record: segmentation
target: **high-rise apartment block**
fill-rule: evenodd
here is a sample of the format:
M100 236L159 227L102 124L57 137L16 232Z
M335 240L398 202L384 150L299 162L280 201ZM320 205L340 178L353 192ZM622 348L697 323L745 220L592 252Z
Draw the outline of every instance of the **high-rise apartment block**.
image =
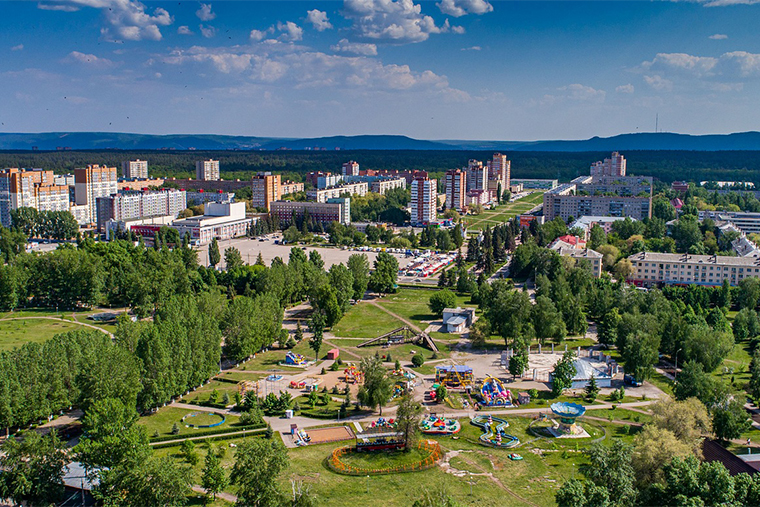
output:
M350 225L350 198L332 198L324 202L277 201L273 203L271 211L273 215L277 216L281 224L290 224L294 217L298 220L302 219L305 214L311 220L324 225L328 225L333 222L338 222L345 225Z
M359 164L355 161L350 161L342 164L342 176L359 176Z
M252 206L259 208L263 208L270 212L272 202L279 200L281 196L280 181L280 175L274 174L270 172L260 172L253 177L252 188Z
M108 221L112 220L125 221L162 216L171 216L176 217L187 207L185 190L169 190L136 192L132 191L123 192L113 195L97 198L97 224L99 232L104 232Z
M501 197L496 195L501 187L502 192L509 190L511 183L511 161L508 160L506 155L499 153L495 153L492 158L488 163L488 188L496 198Z
M77 206L87 206L87 208L83 213L84 223L95 223L97 218L97 197L106 197L117 193L118 189L117 182L117 171L115 167L110 167L95 165L89 165L85 168L79 168L75 169L75 202Z
M69 211L69 190L67 185L57 185L53 171L44 171L40 169L27 170L29 169L8 168L0 171L0 224L6 227L11 226L10 211L22 207L32 207L42 211Z
M458 211L462 211L466 209L466 194L467 196L466 181L467 176L466 172L460 169L446 171L446 205L447 209L454 209Z
M475 160L470 160L468 163L466 180L467 190L483 190L488 188L488 178L489 170L487 166L484 166L482 162Z
M219 160L208 159L210 160L198 161L196 163L196 179L204 181L218 181L220 178Z
M133 161L122 161L122 176L127 179L148 179L148 162L143 160L138 159Z
M602 161L598 161L593 163L590 168L590 176L626 176L626 158L617 152L613 152L610 158L606 158Z
M437 217L436 211L437 205L437 180L428 178L427 176L418 176L412 181L411 192L411 221L413 225L425 225L434 222Z

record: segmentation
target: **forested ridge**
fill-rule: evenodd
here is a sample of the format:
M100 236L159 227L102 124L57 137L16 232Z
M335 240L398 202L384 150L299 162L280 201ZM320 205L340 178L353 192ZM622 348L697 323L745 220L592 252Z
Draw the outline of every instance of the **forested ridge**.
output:
M471 151L349 150L318 152L314 151L181 151L110 150L106 151L56 151L52 152L8 151L0 152L0 167L40 167L62 173L71 172L74 168L96 163L120 167L122 161L139 158L149 161L151 175L180 178L195 177L195 162L205 158L219 159L222 177L226 179L250 179L255 171L276 171L297 179L311 171L324 171L339 172L341 164L349 160L357 160L363 169L414 170L428 171L439 177L448 169L466 166L469 159L487 161L494 151ZM628 163L628 173L634 175L649 175L668 183L675 180L720 180L760 182L760 151L732 151L710 152L682 151L623 151ZM512 178L547 178L568 180L588 173L590 164L609 155L607 152L507 152L512 164Z

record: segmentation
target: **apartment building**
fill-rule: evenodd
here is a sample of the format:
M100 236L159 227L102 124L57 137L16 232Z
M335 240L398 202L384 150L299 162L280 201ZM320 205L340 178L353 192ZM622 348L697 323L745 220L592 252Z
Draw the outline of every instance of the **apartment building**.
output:
M328 199L339 198L345 194L363 196L367 194L369 190L369 186L367 182L358 182L356 183L343 183L337 186L323 189L312 189L307 192L307 199L314 202L325 203Z
M629 217L639 220L651 217L652 191L652 178L637 176L633 177L621 176L614 177L608 176L581 176L569 183L561 185L543 194L543 212L548 222L558 216L567 221L570 217L597 216Z
M550 190L556 188L559 184L558 180L554 179L532 179L520 178L518 179L512 178L510 182L513 185L521 184L524 189Z
M752 212L713 211L699 211L699 221L709 218L715 221L724 221L732 223L742 232L747 234L754 233L760 233L760 213Z
M177 217L187 207L186 192L182 190L167 189L159 191L129 191L97 198L96 202L97 218L97 227L100 232L105 232L106 225L109 220L125 221L162 216Z
M383 195L388 191L397 188L407 189L406 179L389 177L389 178L382 177L369 181L371 192L377 193Z
M446 171L446 209L453 209L462 212L466 210L466 196L467 192L466 187L467 172L460 169Z
M736 257L709 255L674 254L647 252L641 252L629 257L634 269L633 274L629 277L628 281L638 286L649 287L662 284L675 284L682 285L696 284L710 286L721 286L724 280L728 280L730 285L735 286L744 278L755 277L760 277L760 258L751 256L743 257Z
M350 161L342 164L342 176L359 176L359 164L355 161Z
M596 216L582 216L571 223L569 227L570 229L577 228L582 229L585 234L585 239L588 240L591 229L596 225L602 228L603 231L608 234L612 231L612 226L614 222L624 220L626 217Z
M252 206L258 208L265 208L268 212L271 208L271 203L280 199L280 175L269 172L260 172L252 178Z
M282 196L290 194L299 192L303 192L305 188L305 184L301 182L286 181L281 182L280 186L280 190L279 194Z
M232 192L224 192L220 190L215 192L206 192L201 190L199 191L186 191L186 200L187 206L191 206L195 205L204 204L207 202L216 202L220 203L225 202L234 202L235 198L235 194Z
M466 172L467 173L466 178L467 190L481 190L488 189L488 178L489 170L487 166L484 166L482 162L475 160L469 160Z
M598 161L593 163L590 168L590 176L626 176L626 158L617 152L613 152L610 158L606 158L602 161Z
M418 176L412 181L411 192L411 221L413 225L425 225L434 222L437 217L437 180L428 178L427 176Z
M323 174L317 177L317 182L314 186L318 189L324 189L337 186L341 184L344 180L345 176L336 174L326 173L328 174Z
M46 171L39 169L30 169L8 168L0 171L0 224L6 227L11 227L10 211L22 207L32 207L42 211L69 211L69 189L67 185L57 185L53 171Z
M109 196L118 193L117 176L117 171L115 167L110 167L95 165L88 165L87 167L75 169L75 204L78 206L88 206L80 216L84 216L84 221L79 224L87 224L96 223L97 219L97 198Z
M278 217L281 224L290 224L294 216L299 220L307 213L309 218L325 225L336 222L346 225L350 225L350 198L338 198L334 199L330 199L326 202L311 202L277 201L273 203L271 213Z
M127 179L148 179L148 162L143 160L138 159L133 161L122 161L122 176Z
M495 196L498 191L499 186L501 186L502 191L509 190L511 183L511 161L507 159L506 155L499 153L495 153L490 161L488 161L488 188Z
M579 248L575 245L560 241L556 243L550 248L555 251L561 256L570 257L576 260L578 266L586 267L594 277L598 278L602 275L603 261L602 263L603 255L591 249L585 248Z
M196 163L196 179L203 181L218 181L220 178L220 168L218 160L208 159L210 160L198 161Z

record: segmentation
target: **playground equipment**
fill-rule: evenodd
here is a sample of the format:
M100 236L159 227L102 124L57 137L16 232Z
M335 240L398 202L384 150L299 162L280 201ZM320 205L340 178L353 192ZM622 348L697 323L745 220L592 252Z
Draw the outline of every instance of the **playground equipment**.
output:
M359 370L353 365L348 366L344 371L345 382L349 384L360 383L363 379L363 373Z
M490 415L479 415L471 420L471 424L480 427L483 432L479 438L479 442L483 445L496 448L510 448L515 447L520 444L519 439L515 436L507 434L505 430L510 425L506 420L494 417Z
M290 351L286 354L284 364L290 366L297 366L302 367L307 365L308 361L303 355L299 354Z
M556 431L561 434L568 435L579 435L586 431L576 424L576 419L584 415L586 410L585 407L579 404L568 402L556 402L550 406L553 413L558 416L559 422L558 427Z
M427 347L434 352L438 352L438 348L433 339L426 332L417 333L408 326L403 326L372 339L368 340L357 345L357 347L363 347L373 345L380 345L387 346L398 345L406 343L413 343Z
M272 374L267 376L265 379L268 382L278 382L282 380L284 376L276 374Z
M479 395L483 404L487 406L512 406L511 396L511 392L503 386L502 382L498 379L493 377L487 377L481 385Z
M436 366L436 372L435 383L444 385L448 388L459 389L463 389L471 386L473 381L473 371L471 367L463 365L445 365L443 366Z
M427 418L422 419L420 423L420 429L424 434L445 435L452 435L458 433L461 429L461 425L456 419L447 419L434 416L431 415Z
M237 386L239 395L240 395L241 399L244 399L246 395L250 392L257 396L259 391L259 385L258 381L243 380L243 381L238 382Z
M405 445L405 440L404 433L397 430L397 425L393 419L386 419L381 417L377 421L373 421L365 431L355 434L356 440L356 452L366 451L387 450L402 449Z
M399 370L393 370L389 376L394 380L394 389L393 398L401 396L408 391L412 390L416 385L416 375L403 369Z

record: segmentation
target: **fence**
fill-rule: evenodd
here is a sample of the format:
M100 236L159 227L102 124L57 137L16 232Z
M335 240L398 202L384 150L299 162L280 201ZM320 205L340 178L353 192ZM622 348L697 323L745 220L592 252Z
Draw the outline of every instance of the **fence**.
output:
M356 448L352 446L346 446L335 449L327 461L329 467L335 472L346 475L377 475L412 472L425 470L435 466L438 461L442 458L442 451L438 443L434 441L424 440L417 444L417 449L431 453L421 461L383 469L375 469L355 467L346 463L341 460L342 456L356 452Z

